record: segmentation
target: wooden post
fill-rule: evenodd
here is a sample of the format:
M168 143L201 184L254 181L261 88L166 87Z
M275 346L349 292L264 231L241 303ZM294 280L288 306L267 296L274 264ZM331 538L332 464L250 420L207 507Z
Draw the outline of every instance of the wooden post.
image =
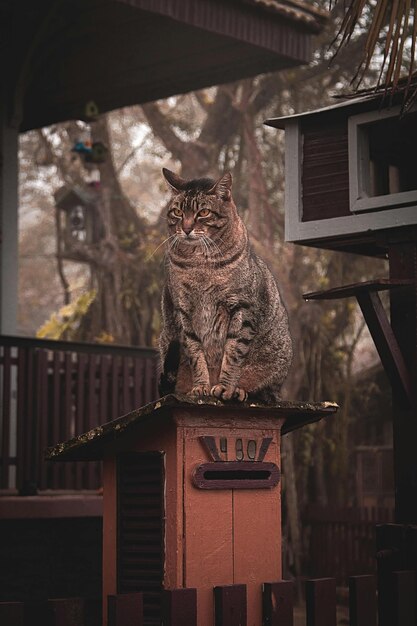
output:
M280 581L275 583L265 583L263 587L263 622L264 626L293 626L293 612L294 590L294 581Z
M10 127L7 108L7 98L5 93L0 91L0 148L0 334L16 335L17 309L18 259L18 128Z
M66 598L62 599L51 599L48 603L48 615L51 626L82 626L86 625L84 607L84 600L80 598Z
M306 581L306 598L307 626L336 626L336 583L335 579L329 578L313 579Z
M417 243L402 243L389 248L390 278L395 279L411 279L415 287L391 292L390 296L391 310L391 324L411 378L411 388L414 393L411 406L404 402L403 395L394 386L393 391L393 419L394 465L396 500L395 504L396 516L395 522L404 524L417 523L417 480L415 442L417 441L416 381L417 363L417 316L416 297L417 275Z
M197 626L197 590L193 588L185 588L181 589L165 590L162 597L162 626L179 626L183 625L192 626Z
M24 607L23 603L19 602L0 602L0 624L7 626L23 626L24 622Z
M363 575L361 576L353 576L349 578L349 604L350 626L376 626L377 605L376 604L376 581L374 576L370 575Z
M215 626L246 626L247 622L247 612L246 585L228 585L226 586L219 586L214 588L215 610Z
M129 594L109 595L107 599L108 601L108 626L143 626L143 593L131 593Z
M393 626L415 626L416 622L416 571L399 571L393 573L392 578L393 606Z

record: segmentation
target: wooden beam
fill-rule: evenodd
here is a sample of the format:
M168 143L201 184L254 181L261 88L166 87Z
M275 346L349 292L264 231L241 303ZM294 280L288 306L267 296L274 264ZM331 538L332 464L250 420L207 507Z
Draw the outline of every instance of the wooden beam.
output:
M413 279L403 278L388 278L352 284L327 290L302 294L305 300L318 300L337 299L349 297L356 297L385 370L393 388L402 397L404 404L408 406L412 404L412 392L410 375L401 350L378 294L379 291L389 290L395 292L400 288L409 287L414 284Z
M413 396L411 386L410 375L399 346L379 296L377 292L367 292L365 291L357 294L357 299L374 342L382 363L393 388L399 391L405 400L407 404L411 405Z
M8 122L8 112L6 106L7 99L6 94L0 92L0 148L0 334L16 334L17 310L18 260L18 129L10 126Z

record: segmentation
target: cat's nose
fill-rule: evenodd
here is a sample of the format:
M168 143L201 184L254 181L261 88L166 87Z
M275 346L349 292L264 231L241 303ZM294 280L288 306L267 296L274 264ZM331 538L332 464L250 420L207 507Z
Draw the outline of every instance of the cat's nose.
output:
M194 225L183 225L183 230L187 236L188 235L193 231Z

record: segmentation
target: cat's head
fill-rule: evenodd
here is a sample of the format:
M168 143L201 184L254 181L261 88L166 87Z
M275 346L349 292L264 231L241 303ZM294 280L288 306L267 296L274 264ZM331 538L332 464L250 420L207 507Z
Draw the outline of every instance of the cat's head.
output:
M174 173L164 168L163 174L173 194L168 206L167 220L170 235L176 235L181 242L191 243L208 238L215 241L221 238L223 233L229 229L232 222L239 219L231 196L232 177L229 172L216 181L209 178L194 179L187 181Z

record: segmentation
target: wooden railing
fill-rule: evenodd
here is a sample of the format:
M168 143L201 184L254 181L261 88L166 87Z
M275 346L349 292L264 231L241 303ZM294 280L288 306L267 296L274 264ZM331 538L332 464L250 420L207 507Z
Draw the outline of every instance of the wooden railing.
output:
M363 509L355 508L322 507L309 505L303 517L303 523L306 533L308 563L305 564L310 574L314 576L333 576L337 571L337 583L345 586L349 577L360 572L375 573L376 569L376 561L375 528L376 524L393 522L393 510L382 508Z
M120 346L75 343L0 336L0 489L16 489L23 495L33 494L40 490L83 490L97 489L101 484L100 463L84 463L48 464L43 461L43 454L46 447L73 437L141 406L157 397L156 372L157 352L150 348L131 348Z

